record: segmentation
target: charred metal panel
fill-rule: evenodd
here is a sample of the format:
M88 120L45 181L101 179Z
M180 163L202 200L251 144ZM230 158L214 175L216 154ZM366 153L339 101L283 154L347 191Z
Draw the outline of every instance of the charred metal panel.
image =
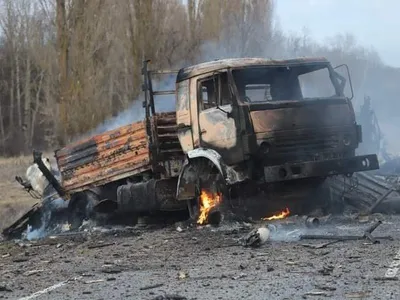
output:
M220 106L221 109L215 108L210 108L203 111L199 114L199 120L201 139L202 141L213 148L220 148L229 149L234 147L237 143L237 138L235 122L234 118L230 118L226 115L232 111L232 106L230 105Z
M152 126L154 131L157 153L156 157L157 161L157 165L162 167L161 171L165 176L170 177L178 176L184 159L184 155L178 135L176 112L170 112L168 113L160 113L155 115L152 119Z
M353 203L357 207L362 207L365 209L369 209L374 203L391 190L393 190L391 197L399 197L400 194L395 185L387 181L385 177L376 176L374 173L368 172L361 172L353 174L351 178L340 176L329 178L327 182L333 193L341 198L344 197L349 203Z
M350 174L355 172L375 170L379 168L379 163L376 155L366 155L364 156L357 156L349 158L337 159L318 161L310 161L298 163L287 163L283 165L278 165L265 167L264 170L265 182L267 183L315 177L322 177L343 174Z
M240 138L238 136L238 131L237 126L238 120L232 117L233 106L229 105L224 105L217 108L215 107L206 109L199 114L199 119L201 147L216 150L223 158L227 165L231 165L243 161L243 150Z
M190 80L190 109L192 125L192 131L193 145L194 149L200 147L200 139L199 122L198 118L199 110L197 96L197 78L195 78Z
M349 106L346 104L326 105L323 100L318 103L308 104L298 107L289 107L269 110L251 111L250 113L255 133L261 133L270 131L287 130L295 130L293 129L327 126L337 126L350 125L355 124Z
M193 144L192 127L190 108L189 79L181 82L177 84L177 97L176 114L177 120L176 118L176 123L178 127L178 135L179 139L182 149L185 153L188 151L193 150L194 146Z
M75 192L86 189L91 186L97 186L131 176L150 169L150 158L146 130L146 126L144 122L138 122L133 124L127 125L114 130L103 133L82 141L70 144L63 148L56 151L55 155L61 174L63 180L62 184L66 191L70 192Z
M155 128L156 134L156 141L161 161L162 160L166 160L178 157L182 157L183 155L182 149L178 137L176 119L176 112L169 112L165 113L156 114L153 118L153 123Z
M294 130L280 131L258 134L256 134L257 142L259 147L257 151L258 156L265 158L265 164L279 164L288 161L311 160L316 160L336 158L342 157L344 153L349 153L355 149L357 145L357 138L354 126L332 127L310 128Z

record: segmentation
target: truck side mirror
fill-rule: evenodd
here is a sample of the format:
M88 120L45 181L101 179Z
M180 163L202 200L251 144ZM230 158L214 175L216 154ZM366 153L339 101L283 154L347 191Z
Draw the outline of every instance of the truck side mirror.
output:
M350 100L354 99L354 95L352 83L350 73L347 64L343 64L337 66L333 68L335 73L336 77L340 82L343 94ZM350 85L346 85L346 81L348 81Z

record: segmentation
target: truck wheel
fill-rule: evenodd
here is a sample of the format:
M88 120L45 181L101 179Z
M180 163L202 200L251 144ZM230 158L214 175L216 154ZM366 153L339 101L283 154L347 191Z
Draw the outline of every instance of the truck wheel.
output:
M99 201L98 196L94 193L90 191L86 191L73 195L73 196L68 207L68 221L71 227L71 230L77 230L83 223L83 221L87 220L92 216L93 210L94 205Z
M193 222L197 222L199 218L200 214L201 202L201 194L203 190L213 194L217 192L220 196L220 201L218 205L215 209L215 213L208 215L211 217L206 223L219 224L223 218L221 212L227 204L226 202L228 198L228 190L224 181L224 180L218 170L213 166L205 162L201 162L203 163L195 165L193 169L196 174L197 181L195 184L195 198L187 201L188 210L190 218Z
M319 185L316 191L315 195L316 199L315 203L321 208L324 214L338 214L342 213L344 209L344 205L342 197L334 192L334 190L332 189L329 179Z

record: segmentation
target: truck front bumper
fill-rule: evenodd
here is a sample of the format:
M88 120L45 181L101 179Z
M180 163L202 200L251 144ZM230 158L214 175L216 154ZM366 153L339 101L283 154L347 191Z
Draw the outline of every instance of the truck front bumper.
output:
M379 162L376 154L370 154L372 155L353 156L355 157L316 161L311 161L296 163L289 163L282 165L264 167L264 175L266 183L299 179L317 177L325 177L343 174L351 174L355 172L374 170L379 169Z

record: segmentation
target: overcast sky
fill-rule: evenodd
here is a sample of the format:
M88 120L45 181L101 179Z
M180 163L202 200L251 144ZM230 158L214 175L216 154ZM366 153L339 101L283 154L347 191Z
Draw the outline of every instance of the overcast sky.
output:
M351 33L355 35L359 43L365 46L371 46L376 49L385 63L396 67L400 67L400 40L399 36L400 28L400 0L275 0L276 16L281 28L285 31L301 32L303 27L307 27L312 37L322 42L327 37L333 36L338 33Z

